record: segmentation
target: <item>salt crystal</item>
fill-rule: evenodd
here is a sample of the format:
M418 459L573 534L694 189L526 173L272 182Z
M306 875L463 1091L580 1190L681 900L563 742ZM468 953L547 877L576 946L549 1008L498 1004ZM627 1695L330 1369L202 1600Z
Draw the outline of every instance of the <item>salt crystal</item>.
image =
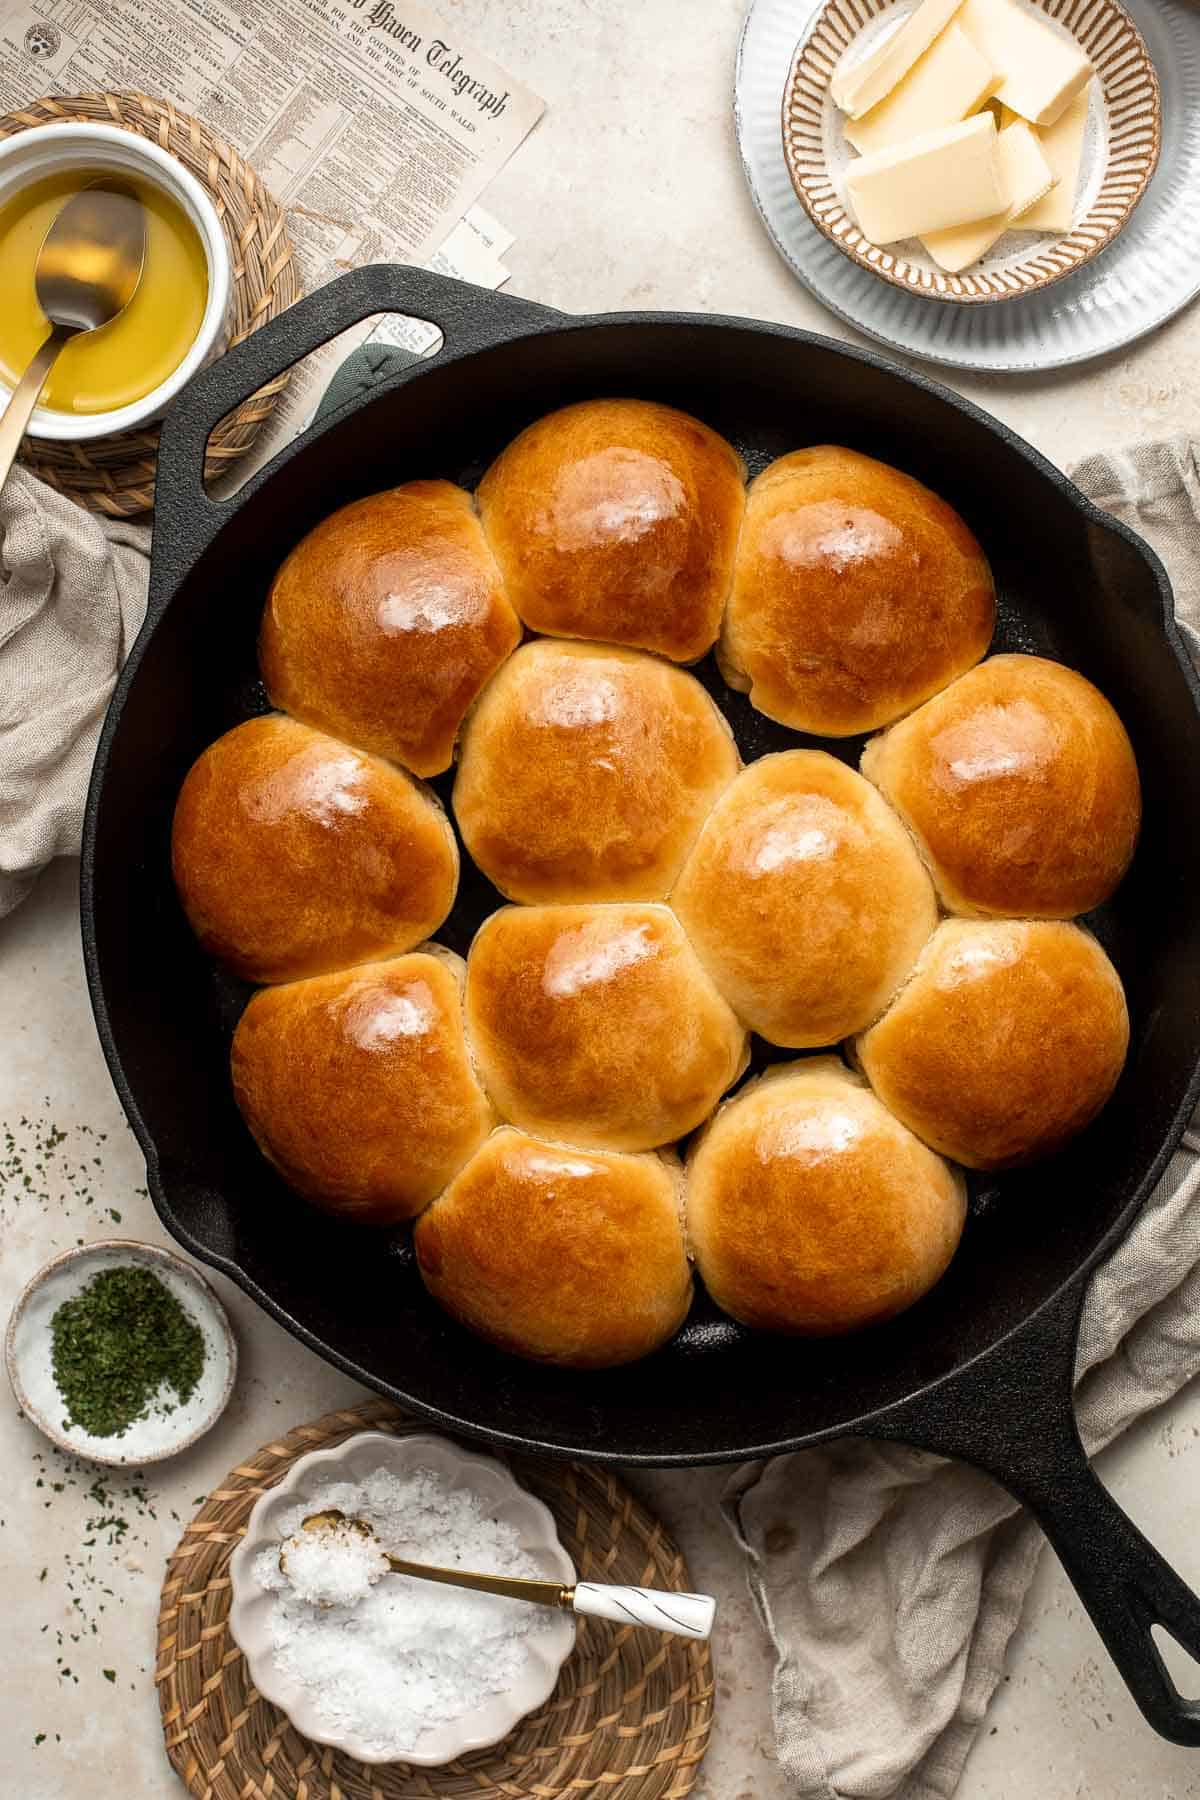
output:
M536 1577L543 1573L513 1527L488 1515L480 1499L467 1488L451 1487L435 1470L419 1469L399 1476L381 1467L359 1483L330 1482L287 1511L279 1521L287 1562L286 1573L279 1569L279 1544L261 1553L253 1565L255 1580L275 1597L270 1632L278 1667L307 1690L315 1714L331 1737L353 1736L374 1755L401 1760L427 1730L467 1715L519 1677L527 1653L524 1639L553 1627L554 1615L530 1604L390 1574L378 1580L372 1566L382 1551L441 1566ZM306 1515L334 1509L373 1526L377 1545L344 1526L336 1543L294 1559L302 1539L325 1539L326 1533L303 1533ZM367 1555L340 1539L347 1529Z
M347 1520L323 1529L298 1531L283 1544L279 1565L295 1597L318 1606L353 1606L364 1598L373 1584L390 1570L387 1558L376 1539L359 1531Z

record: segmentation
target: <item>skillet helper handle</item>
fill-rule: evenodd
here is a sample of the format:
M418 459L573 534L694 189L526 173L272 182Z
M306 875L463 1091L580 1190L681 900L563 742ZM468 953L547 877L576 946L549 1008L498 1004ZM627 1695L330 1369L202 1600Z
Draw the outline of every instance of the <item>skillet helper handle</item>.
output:
M961 1374L894 1410L880 1435L972 1463L986 1471L1030 1509L1050 1541L1138 1707L1157 1732L1177 1744L1200 1746L1200 1703L1187 1700L1178 1691L1151 1632L1158 1624L1200 1663L1200 1600L1126 1515L1095 1474L1079 1435L1071 1398L1078 1331L1086 1280L1050 1302L1027 1326Z
M561 322L562 315L534 303L403 264L375 264L350 272L300 300L224 354L186 386L164 419L158 451L155 498L156 530L173 542L175 564L199 556L226 517L226 505L209 497L204 486L204 461L209 435L225 416L300 360L355 325L379 313L398 313L430 322L442 330L445 353L484 349ZM274 459L245 483L246 495L262 483L278 459ZM302 442L325 431L337 412L293 441ZM152 569L150 612L158 610Z
M685 1592L659 1591L624 1585L578 1582L572 1591L572 1608L577 1615L600 1617L622 1625L637 1625L695 1640L708 1640L715 1618L715 1601L709 1596Z

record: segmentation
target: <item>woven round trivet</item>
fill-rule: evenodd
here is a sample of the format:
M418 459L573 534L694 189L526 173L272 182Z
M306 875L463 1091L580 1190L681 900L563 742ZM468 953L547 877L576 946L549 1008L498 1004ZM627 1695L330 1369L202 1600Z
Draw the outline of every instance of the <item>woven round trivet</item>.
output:
M282 211L250 166L206 126L171 104L135 92L47 97L0 118L0 139L51 122L101 122L123 127L148 138L176 156L207 189L224 228L232 262L232 305L228 343L234 345L297 299L300 289L298 274ZM26 438L21 459L37 475L84 506L115 517L132 516L152 509L158 433L157 426L77 444ZM254 394L218 426L210 440L204 473L211 481L248 449L288 378L285 374Z
M156 1673L167 1754L195 1800L413 1800L452 1795L461 1800L554 1800L595 1795L611 1800L681 1800L692 1788L709 1737L713 1702L712 1669L707 1645L589 1619L580 1621L579 1641L550 1700L498 1745L433 1770L395 1764L371 1767L305 1739L249 1683L243 1656L228 1634L229 1558L256 1500L299 1457L369 1428L403 1434L423 1427L384 1401L374 1401L297 1428L231 1471L190 1522L168 1563L159 1613ZM607 1470L512 1456L513 1474L552 1509L562 1541L582 1578L688 1590L688 1568L662 1526Z

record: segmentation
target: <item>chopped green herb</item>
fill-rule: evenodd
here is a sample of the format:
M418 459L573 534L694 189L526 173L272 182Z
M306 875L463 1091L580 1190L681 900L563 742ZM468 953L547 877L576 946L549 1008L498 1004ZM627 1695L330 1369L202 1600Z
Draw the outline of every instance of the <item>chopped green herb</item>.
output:
M149 1412L164 1384L184 1405L194 1391L203 1369L205 1350L202 1332L155 1273L147 1268L127 1265L102 1270L78 1294L58 1307L51 1323L54 1377L67 1408L66 1428L78 1427L95 1437L117 1436Z
M102 1674L107 1681L114 1684L116 1680L116 1671L108 1668L102 1670Z
M35 1747L38 1746L45 1741L46 1735L44 1732L40 1732L35 1735L33 1741Z

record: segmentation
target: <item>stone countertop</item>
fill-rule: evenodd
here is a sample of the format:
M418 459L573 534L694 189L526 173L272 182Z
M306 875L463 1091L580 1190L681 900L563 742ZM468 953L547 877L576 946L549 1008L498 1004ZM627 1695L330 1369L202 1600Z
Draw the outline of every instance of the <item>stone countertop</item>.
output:
M738 313L851 336L796 284L769 244L745 190L734 146L730 97L741 0L712 0L685 9L677 0L441 0L441 10L548 100L548 116L484 199L519 236L510 256L514 291L572 311L664 307ZM154 1623L164 1558L209 1485L275 1431L361 1396L361 1390L292 1340L220 1277L212 1277L234 1320L243 1356L237 1393L221 1424L190 1453L151 1472L145 1487L102 1474L103 1496L87 1493L96 1473L58 1458L6 1400L0 1411L0 1524L7 1627L0 1653L0 1715L7 1725L0 1793L28 1800L79 1800L96 1793L174 1800L182 1792L164 1757L153 1680ZM165 1241L146 1197L141 1159L114 1097L94 1034L80 963L74 865L61 864L0 930L0 989L6 1038L0 1076L0 1307L4 1318L21 1284L50 1256L82 1239L118 1234ZM1159 1741L1140 1721L1052 1556L1047 1552L1009 1658L1009 1670L960 1790L962 1799L1200 1800L1200 1758ZM1195 427L1200 418L1200 310L1193 308L1146 342L1104 362L1036 379L944 377L1064 466L1087 451ZM696 1585L719 1595L717 1727L696 1791L699 1800L782 1800L787 1788L771 1757L769 1654L718 1511L723 1471L631 1476L683 1543ZM1100 1460L1115 1494L1187 1578L1200 1585L1200 1391L1194 1386Z

